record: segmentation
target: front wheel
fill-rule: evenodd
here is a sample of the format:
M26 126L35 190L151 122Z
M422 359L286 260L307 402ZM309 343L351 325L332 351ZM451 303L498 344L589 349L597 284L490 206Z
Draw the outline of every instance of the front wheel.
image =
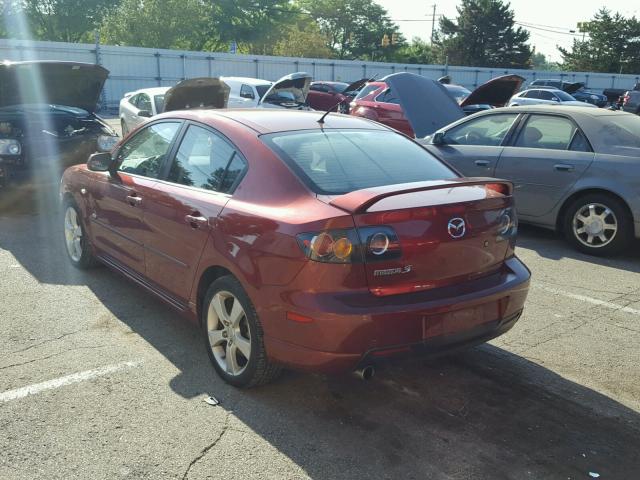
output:
M633 234L632 220L624 204L614 197L604 194L588 194L577 199L567 208L564 221L564 231L567 238L578 250L591 255L604 256L614 254L624 250L630 242Z
M93 255L86 232L82 221L80 212L76 204L72 201L67 201L64 205L63 221L64 229L64 238L66 250L69 260L74 267L81 269L87 269L96 266L98 262Z
M276 378L281 370L279 366L273 364L268 360L263 342L263 332L261 324L254 307L239 281L231 276L225 276L213 282L207 291L203 304L202 315L202 324L205 336L205 343L209 357L219 376L229 384L245 388L266 384Z

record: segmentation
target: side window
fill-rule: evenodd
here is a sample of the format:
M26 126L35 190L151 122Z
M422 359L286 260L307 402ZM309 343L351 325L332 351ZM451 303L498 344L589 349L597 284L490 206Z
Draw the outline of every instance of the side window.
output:
M192 125L184 136L170 170L168 180L180 184L214 191L227 192L243 169L244 164L230 144L220 136L204 128ZM239 170L229 182L227 177L233 174L231 166ZM233 163L236 158L239 163Z
M376 98L376 101L385 103L400 104L399 99L398 99L390 88L386 90L380 95Z
M527 92L526 93L526 98L540 98L539 95L539 91L537 90L531 90Z
M572 151L587 152L591 152L592 150L584 134L579 130L577 128L575 132L569 148Z
M359 91L355 98L357 100L363 98L380 89L380 85L366 85Z
M118 153L119 171L126 173L130 173L152 178L157 178L163 163L169 151L172 142L181 125L181 122L164 122L151 125L143 129L121 147Z
M444 139L446 144L469 145L499 146L515 121L519 114L498 114L496 115L488 115L472 120L453 128L446 133Z
M136 94L138 95L134 95L129 98L129 103L137 107L138 99L140 98L140 94Z
M563 117L547 115L531 115L525 126L520 133L515 145L516 147L535 148L562 150L567 150L573 139L576 128L575 124L570 120Z
M140 94L138 100L137 105L140 110L143 110L151 112L152 111L152 107L151 100L149 96L145 94Z
M255 99L255 96L253 90L249 85L244 84L241 86L240 93L240 97L243 98L251 99Z
M544 100L557 100L557 98L552 92L543 90L541 90L538 92L539 98L540 98Z
M311 86L311 90L318 91L316 92L328 93L330 92L330 88L325 85L321 84L316 84Z
M245 169L245 163L236 153L233 157L228 167L227 166L227 171L223 179L220 190L226 193L230 192L235 185L237 181L241 176Z

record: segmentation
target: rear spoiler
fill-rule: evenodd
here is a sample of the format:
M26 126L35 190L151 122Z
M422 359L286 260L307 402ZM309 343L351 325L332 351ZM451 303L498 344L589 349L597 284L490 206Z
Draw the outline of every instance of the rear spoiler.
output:
M340 196L330 201L331 205L352 214L364 213L370 207L382 199L398 195L417 192L462 187L488 185L498 185L506 187L508 196L511 196L513 191L513 184L508 181L485 177L473 177L448 180L417 182L385 186L375 187L354 191Z

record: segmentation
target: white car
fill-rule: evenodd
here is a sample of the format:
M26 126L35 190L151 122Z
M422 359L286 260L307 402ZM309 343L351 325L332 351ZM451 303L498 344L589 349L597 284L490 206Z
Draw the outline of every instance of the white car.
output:
M229 108L255 108L274 83L266 80L244 77L219 77L229 86L230 90L228 105Z
M553 104L597 108L595 105L579 101L569 94L559 89L539 88L530 88L514 95L511 99L508 105L512 106L542 104Z
M125 93L124 98L120 100L119 109L119 115L123 138L132 130L149 118L163 112L165 95L171 87L157 87L153 88L142 89L132 92Z

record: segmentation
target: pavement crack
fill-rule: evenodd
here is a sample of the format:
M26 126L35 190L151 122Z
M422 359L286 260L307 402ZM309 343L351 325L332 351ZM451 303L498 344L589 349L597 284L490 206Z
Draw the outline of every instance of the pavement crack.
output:
M0 371L11 368L25 365L59 356L72 351L103 348L110 346L111 345L98 345L94 346L85 346L69 349L42 357L40 357L26 361L12 364L0 367Z
M79 333L85 329L81 329L71 332L65 333L57 337L51 338L29 346L22 349L16 350L2 356L7 356L27 351L45 344L60 340L60 339Z
M208 445L191 461L183 475L182 480L186 480L188 477L191 470L201 459L207 455L209 451L213 449L216 445L222 438L229 428L229 417L231 413L227 411L222 429L217 437L213 442Z

